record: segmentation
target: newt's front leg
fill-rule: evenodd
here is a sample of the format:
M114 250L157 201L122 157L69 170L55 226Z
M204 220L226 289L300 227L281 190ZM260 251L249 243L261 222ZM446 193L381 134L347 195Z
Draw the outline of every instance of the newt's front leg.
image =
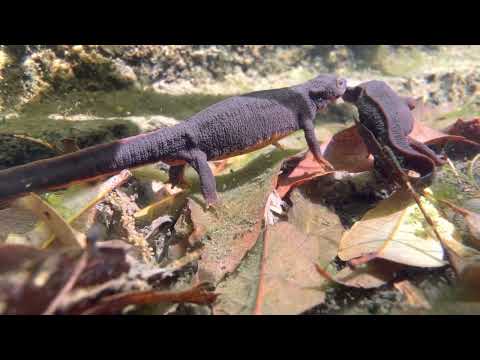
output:
M321 153L320 143L318 141L315 134L315 129L312 121L306 121L303 126L304 133L309 149L312 153L319 164L324 165L329 170L333 170L332 165L325 159L323 157Z
M206 201L206 207L208 208L212 205L218 202L218 198L216 190L216 181L211 169L208 164L206 154L200 150L196 149L191 149L193 150L183 151L178 154L179 157L187 162L198 173L200 181L200 188L203 196Z

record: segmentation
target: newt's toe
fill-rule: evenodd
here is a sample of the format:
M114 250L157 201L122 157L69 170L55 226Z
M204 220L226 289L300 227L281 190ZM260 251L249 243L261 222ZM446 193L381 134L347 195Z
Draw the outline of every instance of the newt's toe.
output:
M330 163L330 162L321 156L315 156L316 161L321 165L325 167L327 171L331 171L335 170L333 166Z
M207 211L212 213L218 220L219 216L219 209L222 204L221 202L217 200L215 203L207 203L206 205L206 209Z

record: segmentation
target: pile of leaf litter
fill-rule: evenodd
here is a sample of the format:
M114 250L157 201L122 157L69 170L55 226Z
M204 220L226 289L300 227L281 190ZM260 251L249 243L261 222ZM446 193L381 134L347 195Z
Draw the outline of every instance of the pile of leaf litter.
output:
M328 171L319 165L306 149L300 133L281 140L281 148L268 147L263 150L210 164L216 176L221 203L212 210L206 210L199 189L197 176L190 168L187 172L188 187L172 188L167 182L167 167L157 165L126 171L99 182L77 184L65 190L26 196L0 212L0 314L225 314L444 313L453 311L469 313L480 311L479 300L480 231L477 219L480 215L480 181L479 162L480 120L459 121L442 132L428 127L421 121L435 110L417 105L415 129L411 136L444 152L449 158L448 164L440 168L433 184L417 197L422 210L410 192L386 183L372 171L373 161L354 126L339 132L323 141L322 152L336 170ZM60 153L75 150L75 145L67 142L62 149L51 149ZM46 146L51 146L40 139L30 139Z

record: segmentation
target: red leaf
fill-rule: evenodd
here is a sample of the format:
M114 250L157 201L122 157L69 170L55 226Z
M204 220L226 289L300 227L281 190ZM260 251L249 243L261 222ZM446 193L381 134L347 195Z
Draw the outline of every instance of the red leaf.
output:
M444 131L449 134L452 135L462 136L470 140L480 143L480 118L475 118L469 121L466 121L459 119L452 125L446 128Z
M322 154L336 170L343 170L351 172L362 172L371 169L373 165L373 157L369 154L367 149L355 126L353 126L336 134L332 138L321 145ZM322 164L318 163L311 152L307 152L303 159L297 164L292 172L285 176L280 176L278 182L277 192L282 199L291 189L316 178L332 173L332 171L328 169ZM292 157L289 161L294 161L297 159Z
M409 136L410 137L418 141L428 144L433 144L442 146L451 141L457 143L461 143L469 145L480 146L480 144L476 142L469 140L462 136L448 134L444 132L431 128L418 121L415 121L413 129Z
M324 165L319 163L314 157L310 151L306 153L304 158L299 162L291 173L286 176L280 176L278 180L278 186L276 190L279 196L282 198L294 187L298 186L313 179L333 172L327 169ZM290 160L296 160L295 158Z
M323 156L333 165L336 170L344 170L354 173L366 171L370 170L373 165L373 158L369 153L366 146L358 132L356 126L353 126L334 135L331 140L322 145Z

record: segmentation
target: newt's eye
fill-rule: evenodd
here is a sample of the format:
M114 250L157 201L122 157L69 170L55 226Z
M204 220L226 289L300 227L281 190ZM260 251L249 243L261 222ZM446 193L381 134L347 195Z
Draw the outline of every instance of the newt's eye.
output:
M338 79L337 82L337 88L344 88L346 84L346 81L343 79Z

